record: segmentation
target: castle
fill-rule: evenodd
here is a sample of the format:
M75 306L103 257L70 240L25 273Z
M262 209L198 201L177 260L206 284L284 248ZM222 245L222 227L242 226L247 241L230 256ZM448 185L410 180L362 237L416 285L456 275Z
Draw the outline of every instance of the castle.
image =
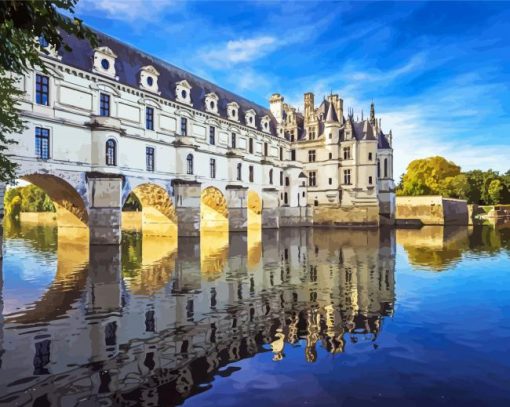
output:
M18 166L18 177L41 187L56 205L59 227L82 228L89 230L91 243L119 243L122 208L130 193L136 194L142 205L144 234L194 236L206 224L214 230L246 231L254 222L265 228L312 225L371 226L394 223L394 195L392 135L383 133L372 104L369 118L356 121L351 112L344 112L343 100L333 93L315 107L314 94L306 93L303 113L285 103L282 95L274 94L266 108L97 31L100 47L93 48L90 43L63 32L63 38L72 50L56 50L42 38L38 41L46 69L38 67L18 78L18 88L25 93L18 103L27 128L16 137L18 144L9 145L9 153ZM204 207L211 209L213 215L204 215ZM0 185L0 198L5 186Z

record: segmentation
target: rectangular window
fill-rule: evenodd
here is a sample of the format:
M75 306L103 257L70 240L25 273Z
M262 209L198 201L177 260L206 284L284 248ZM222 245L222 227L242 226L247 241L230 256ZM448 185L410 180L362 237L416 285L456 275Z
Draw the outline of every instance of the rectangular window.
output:
M265 142L264 145L264 156L268 156L268 143Z
M183 136L187 136L187 119L185 118L181 118L181 135Z
M154 148L152 147L146 147L146 167L147 171L154 171L155 165L154 167L155 162L154 158Z
M309 186L316 186L316 172L309 172Z
M329 178L328 181L329 181L329 185L332 185L332 178Z
M286 177L285 180L285 186L289 186L290 184L290 182L289 177Z
M343 150L343 158L346 160L350 159L351 157L350 147L344 147Z
M209 130L209 142L211 145L215 145L215 127L213 127L211 126Z
M36 103L42 105L49 106L49 77L40 74L36 74Z
M102 93L100 93L100 116L104 116L106 117L110 116L110 95Z
M236 147L236 135L237 134L233 133L231 135L231 148L235 149Z
M372 161L372 154L370 151L368 154L368 160L371 161Z
M35 154L37 158L41 159L45 159L45 160L50 158L49 149L50 148L49 141L49 129L37 127L35 129Z
M280 171L280 186L283 186L283 171Z
M332 159L332 153L329 153L329 159Z
M210 178L216 178L216 160L211 158L210 161Z
M351 171L350 169L346 169L345 171L344 169L344 184L347 185L351 185Z
M249 180L250 182L254 182L254 168L253 166L249 166Z
M308 156L309 162L315 162L316 160L316 151L314 150L309 150L308 152Z
M372 185L373 181L373 180L372 176L369 176L368 181L369 185Z
M293 148L291 151L291 160L294 161L296 160L296 152Z
M237 165L237 180L240 181L242 180L242 165L243 164L239 163Z
M146 129L150 130L154 130L154 109L150 107L146 107Z
M283 149L281 146L279 149L279 155L280 161L283 161Z
M251 137L249 140L249 153L252 154L253 154L253 140Z

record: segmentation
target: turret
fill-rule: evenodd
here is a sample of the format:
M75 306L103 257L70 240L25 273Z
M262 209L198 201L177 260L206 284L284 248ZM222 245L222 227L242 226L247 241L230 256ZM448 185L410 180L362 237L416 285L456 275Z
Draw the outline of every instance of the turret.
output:
M326 144L337 144L339 141L339 133L340 125L334 104L332 103L330 98L330 101L327 112L324 127L324 132Z
M375 107L373 102L371 103L370 114L370 123L373 127L374 126L376 125L375 112Z
M314 103L314 94L310 92L308 92L304 94L304 113L305 121L311 120L315 110Z
M277 93L274 93L271 97L269 101L270 103L270 110L273 115L279 125L283 122L284 113L283 115L284 109L283 105L284 97Z

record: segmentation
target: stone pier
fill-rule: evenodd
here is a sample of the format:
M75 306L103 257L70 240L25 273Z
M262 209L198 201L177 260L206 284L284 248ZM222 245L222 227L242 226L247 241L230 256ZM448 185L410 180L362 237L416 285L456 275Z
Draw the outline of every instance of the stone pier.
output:
M272 229L279 228L279 202L278 197L279 193L276 188L265 188L262 193L263 198L262 219L262 228Z
M248 210L247 206L248 202L248 188L234 185L230 185L226 187L226 197L228 204L228 211L229 231L234 232L247 230L248 218Z
M89 223L90 245L118 245L121 241L121 222L122 200L122 180L121 176L101 174L88 174L89 205Z
M201 189L201 184L194 181L174 180L173 185L174 189L176 213L178 222L178 236L183 237L199 236L200 232L200 211Z

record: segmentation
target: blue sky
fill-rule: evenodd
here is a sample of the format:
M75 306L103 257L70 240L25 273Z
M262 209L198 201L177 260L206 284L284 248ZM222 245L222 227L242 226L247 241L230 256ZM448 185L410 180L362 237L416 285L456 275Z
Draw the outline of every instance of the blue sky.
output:
M313 91L318 102L331 91L340 94L346 107L354 107L355 114L367 113L372 99L385 130L393 129L396 179L403 172L410 160L438 154L452 160L467 170L477 168L505 171L510 168L510 3L502 2L409 2L365 2L339 3L239 1L221 2L189 2L169 0L81 0L76 11L88 24L98 29L265 106L270 95L275 92L281 93L289 103L302 107L304 92Z

